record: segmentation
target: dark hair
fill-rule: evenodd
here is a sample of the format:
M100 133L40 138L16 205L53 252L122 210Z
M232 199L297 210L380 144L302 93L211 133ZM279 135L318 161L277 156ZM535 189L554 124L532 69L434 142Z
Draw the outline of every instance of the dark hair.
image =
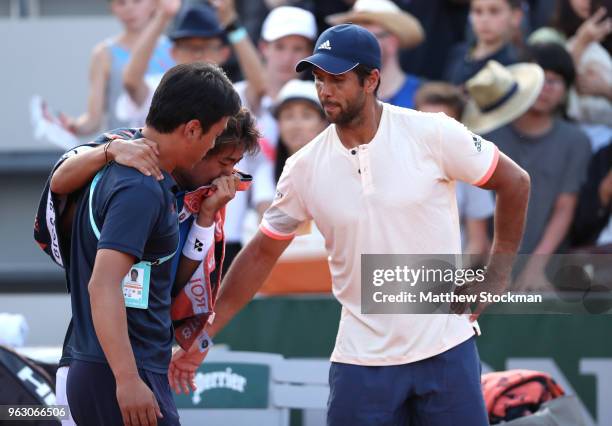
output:
M566 88L569 88L574 82L576 75L573 59L565 47L557 43L537 43L529 47L527 54L527 59L538 64L546 71L550 71L560 75L565 81Z
M289 152L284 141L279 136L279 138L276 150L275 164L274 175L275 183L278 183L284 167L286 161L290 156Z
M370 76L371 72L377 68L370 67L362 64L358 64L352 71L356 73L359 80L360 85L363 86L364 84L365 79ZM381 81L380 76L376 87L374 93L375 96L377 96Z
M237 114L241 106L241 101L232 84L221 68L216 65L202 62L176 65L165 73L153 96L152 102L146 120L146 124L161 133L170 133L182 124L194 119L199 121L204 132L208 131L212 126L224 117L233 116Z
M506 0L506 1L509 5L511 9L522 9L523 5L523 0Z
M569 0L557 0L557 5L556 10L551 22L552 26L569 38L575 35L578 29L583 23L585 20L576 14ZM610 0L591 0L589 16L591 16L602 6L606 7L608 11L608 18L612 5ZM604 39L599 42L607 51L608 53L612 55L612 34L608 34Z
M505 0L511 9L522 9L523 7L523 0ZM473 1L470 1L470 7Z
M214 148L207 153L206 157L212 157L218 154L223 150L229 147L236 148L240 147L244 149L244 153L248 155L255 155L259 150L259 139L261 135L257 128L255 120L248 109L242 107L237 114L229 118L226 128L220 136L216 139Z
M553 18L552 26L569 38L573 36L583 22L583 19L576 14L571 5L569 0L557 0L557 6L555 14Z
M443 82L427 82L422 85L415 94L414 101L415 106L418 110L423 104L440 104L448 106L457 112L458 117L462 116L466 101L464 94L460 88L449 83Z
M279 180L281 175L286 161L290 156L289 150L287 148L286 144L283 139L279 136L276 149L275 160L274 176L276 184ZM306 102L319 112L320 116L322 120L326 121L326 117L324 112L320 104L315 103L310 100L306 99L292 99L286 101L277 107L276 114L280 113L282 106L298 100Z

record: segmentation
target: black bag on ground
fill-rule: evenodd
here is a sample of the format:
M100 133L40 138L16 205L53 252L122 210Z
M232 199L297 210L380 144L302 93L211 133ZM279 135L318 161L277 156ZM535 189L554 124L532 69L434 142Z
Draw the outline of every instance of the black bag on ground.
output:
M16 406L29 405L46 406L55 405L55 374L56 366L38 363L17 353L10 348L0 345L0 405L9 405ZM14 421L8 420L0 420L0 424L4 426L61 426L60 420L44 420L30 421L18 420Z

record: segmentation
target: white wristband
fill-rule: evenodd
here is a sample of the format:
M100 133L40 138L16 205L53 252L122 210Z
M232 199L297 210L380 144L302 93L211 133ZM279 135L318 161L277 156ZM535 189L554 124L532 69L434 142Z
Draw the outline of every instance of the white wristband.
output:
M201 227L194 221L192 224L181 253L188 258L195 261L202 261L213 243L215 226L214 222L210 227Z

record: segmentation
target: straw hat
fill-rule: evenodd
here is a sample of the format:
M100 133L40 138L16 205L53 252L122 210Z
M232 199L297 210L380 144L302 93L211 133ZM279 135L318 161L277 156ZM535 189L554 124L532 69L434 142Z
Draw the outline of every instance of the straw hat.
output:
M531 63L524 63L516 64L505 67L493 60L487 62L486 66L473 77L465 83L470 97L463 114L462 122L475 133L487 133L509 123L520 116L530 108L539 96L544 80L544 72L539 65Z
M401 48L409 48L414 47L419 44L424 40L424 31L418 20L410 14L404 11L397 6L390 0L357 0L354 4L353 8L347 12L330 15L326 18L326 22L331 25L337 25L347 23L363 24L367 23L379 25L397 37L399 40Z

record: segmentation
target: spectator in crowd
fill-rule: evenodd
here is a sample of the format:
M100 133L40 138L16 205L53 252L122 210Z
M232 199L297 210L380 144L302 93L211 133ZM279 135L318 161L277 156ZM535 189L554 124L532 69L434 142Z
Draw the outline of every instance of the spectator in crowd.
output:
M264 2L264 0L235 0L237 12L240 17L242 23L247 30L251 39L254 40L259 40L260 38L261 25L269 11Z
M318 135L328 124L318 98L314 82L309 81L291 80L280 91L274 112L279 124L279 138L274 169L274 188L280 177L286 160Z
M317 95L315 86L313 82L294 79L286 83L279 93L273 112L279 126L279 137L274 162L268 162L263 163L256 178L259 182L253 194L253 202L265 210L271 203L275 196L276 186L284 167L286 160L304 146L324 129L327 123Z
M460 222L463 253L475 255L481 257L489 253L490 241L488 235L488 220L493 216L495 208L492 195L490 191L459 181L455 183ZM459 88L450 84L442 82L429 82L422 85L416 94L415 99L416 110L427 112L442 112L458 121L461 119L465 104L465 97Z
M375 35L381 47L382 56L381 83L379 90L379 97L382 101L395 105L408 108L414 108L414 96L421 83L421 79L413 75L407 74L401 69L399 58L400 49L410 49L421 43L424 38L424 33L420 24L412 15L403 11L390 0L358 0L349 12L328 16L329 24L336 25L351 22L363 26Z
M264 4L264 10L267 9L267 12L275 8L283 6L292 6L302 8L310 11L314 16L320 33L329 27L326 21L326 17L332 14L340 13L349 10L356 0L327 0L323 1L317 0L244 0L242 1L257 3L259 2ZM264 20L266 13L259 22L259 27L261 27L261 23Z
M276 192L276 187L284 168L286 160L297 152L322 132L328 124L318 98L314 82L294 79L285 84L279 93L273 112L279 126L279 138L277 143L276 156L274 162L265 162L260 168L256 177L257 183L252 194L253 202L261 208L267 209L274 199ZM297 235L301 236L299 243L303 248L306 244L312 247L317 246L323 249L324 241L317 226L308 221L297 230Z
M265 139L273 146L278 138L278 129L274 118L271 112L275 100L280 90L288 81L297 77L294 66L297 62L312 50L313 43L317 36L317 29L314 17L309 11L300 8L289 6L281 6L272 10L263 22L259 49L264 60L266 84L265 91L261 91L248 80L236 83L236 88L246 106L255 113Z
M484 134L491 132L510 123L528 111L540 95L544 81L544 75L542 69L536 64L523 63L511 65L506 67L495 61L491 60L476 75L466 82L465 87L469 96L462 117L461 121L475 133Z
M122 72L141 33L148 23L153 15L158 0L110 0L111 13L120 21L123 28L122 33L101 42L94 47L90 67L90 84L87 111L76 118L70 117L62 114L61 118L66 128L77 135L89 135L99 130L106 115L106 127L110 129L125 127L127 123L119 119L115 113L116 102L123 90ZM159 74L164 72L172 66L172 61L170 57L170 41L165 37L160 37L151 48L152 52L148 59L144 64L143 74Z
M612 145L608 144L597 152L591 160L588 170L587 179L580 193L572 230L572 243L577 246L592 245L611 254L612 250Z
M285 84L279 93L276 103L273 108L274 117L278 120L279 130L279 138L276 144L276 153L274 161L266 161L261 163L254 178L257 183L253 188L251 195L251 202L263 210L267 209L274 199L276 192L276 186L284 167L286 160L318 135L328 125L318 98L314 82L295 79ZM311 232L310 222L302 230ZM247 225L245 234L249 235L251 230Z
M265 84L265 75L256 51L245 30L237 22L237 17L232 0L219 0L217 10L207 4L188 5L178 14L177 23L169 35L172 42L171 52L173 61L180 64L202 61L221 65L229 58L231 51L225 40L231 43L236 53L243 72L253 87L263 91ZM150 60L153 48L172 19L180 10L181 0L162 0L154 16L136 44L131 58L125 68L123 80L127 95L120 98L117 104L117 113L129 121L132 126L139 126L143 124L150 104L152 95L162 75L158 74L147 78L145 74L145 64Z
M242 246L243 229L249 208L254 207L258 215L262 214L268 204L268 200L257 203L255 199L262 200L258 193L266 193L269 189L269 167L274 164L276 145L278 138L278 126L272 112L275 101L281 88L290 80L298 77L293 65L312 51L313 43L317 36L317 29L315 19L311 12L300 8L289 6L280 6L270 12L263 23L259 48L264 60L266 84L265 92L257 91L250 81L237 82L235 86L243 102L255 115L263 137L260 141L261 153L253 159L246 159L239 164L239 168L253 175L253 185L249 191L239 193L229 205L227 210L226 233L227 241L224 268L228 268L231 262Z
M466 99L460 88L451 84L444 82L435 82L431 81L423 84L416 93L415 98L415 106L417 110L424 112L441 112L454 119L460 122L465 106Z
M504 65L508 65L518 61L518 54L512 44L512 38L520 26L523 14L521 8L522 0L473 0L470 4L470 18L476 40L474 45L464 43L457 46L451 53L446 67L445 80L457 85L462 84L476 74L490 60L494 60Z
M572 55L577 75L575 87L570 89L568 97L567 116L577 121L590 138L593 152L608 144L612 137L612 107L610 101L612 97L612 60L610 56L612 49L612 18L606 15L610 12L588 0L559 0L553 24L554 28L546 27L535 31L529 38L530 43L554 41L566 46Z
M425 41L414 49L401 51L401 65L406 72L433 80L442 80L453 46L463 43L466 39L466 28L469 11L469 1L463 0L431 0L425 1L395 0L396 4L417 18L425 31Z
M533 31L548 25L553 18L557 2L556 0L525 0L528 11L528 19L527 26L530 34Z
M573 0L560 0L560 15L558 23L558 27L568 39L567 46L572 55L577 73L576 90L570 91L568 110L569 117L584 123L612 126L612 61L610 49L612 45L612 19L604 8L594 10L588 6L595 2ZM604 48L603 42L607 42Z
M541 255L532 257L525 270L525 276L535 277L542 276L546 258L562 248L572 222L577 201L577 195L585 178L586 170L591 153L588 139L579 127L564 120L558 113L568 89L574 81L575 73L572 58L563 46L554 43L532 45L529 53L534 62L540 65L544 72L544 82L542 90L533 105L523 114L510 124L489 133L486 137L498 145L500 149L526 170L531 176L532 188L525 232L520 252ZM510 69L510 76L514 72L516 78L534 78L519 69L514 70Z

